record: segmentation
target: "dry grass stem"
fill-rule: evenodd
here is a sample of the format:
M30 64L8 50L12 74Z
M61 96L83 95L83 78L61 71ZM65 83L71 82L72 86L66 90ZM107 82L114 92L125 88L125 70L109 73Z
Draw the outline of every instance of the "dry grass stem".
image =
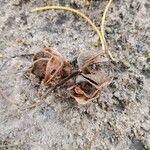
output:
M102 45L102 49L105 50L105 43L103 39L102 35L100 31L96 25L83 13L78 10L68 7L62 6L46 6L44 7L39 7L32 10L32 12L40 11L53 10L63 10L72 12L80 16L86 20L84 21L87 21L92 27L96 32L98 35Z

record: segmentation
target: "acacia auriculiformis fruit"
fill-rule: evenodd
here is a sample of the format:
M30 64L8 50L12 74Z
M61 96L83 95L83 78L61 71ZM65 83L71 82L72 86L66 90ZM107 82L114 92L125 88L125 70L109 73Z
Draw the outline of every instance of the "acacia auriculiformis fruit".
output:
M104 87L108 85L111 81L112 80L107 74L104 70L100 69L101 70L92 69L91 65L99 63L101 61L97 54L94 55L93 53L92 55L83 53L84 54L80 54L77 61L78 61L78 66L81 71L81 74L76 77L75 81L75 85L69 88L71 96L79 103L82 104L86 104L93 100L97 98Z
M72 84L68 84L69 88L68 89L70 92L70 94L78 103L83 104L89 103L91 101L97 98L104 87L108 85L111 81L111 79L107 74L105 71L100 68L98 70L92 68L92 65L96 64L101 62L102 60L99 55L95 53L91 54L87 53L81 53L78 58L77 60L78 68L77 70L73 70L71 64L65 60L59 52L50 48L47 48L35 54L33 58L33 64L31 68L31 72L42 81L46 84L44 85L52 86L54 90L57 87L62 85L68 81L68 80L72 79Z
M43 80L44 84L47 85L55 85L60 80L66 77L71 73L72 69L71 65L67 62L64 59L61 54L57 51L51 48L46 48L39 52L34 55L33 60L34 61L32 67L31 72L37 77L41 80Z

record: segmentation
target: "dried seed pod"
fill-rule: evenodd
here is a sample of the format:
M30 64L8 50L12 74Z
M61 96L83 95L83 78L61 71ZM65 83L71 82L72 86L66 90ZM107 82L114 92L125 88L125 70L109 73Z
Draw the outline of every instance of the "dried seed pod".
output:
M80 104L86 104L91 101L95 99L99 96L99 90L94 87L88 80L83 77L84 76L79 75L76 80L76 85L73 85L73 86L69 88L70 93L73 98L75 98L76 101Z
M94 87L100 90L104 87L110 84L112 79L102 70L93 71L92 69L92 73L88 74L83 74L85 73L82 74L84 78L85 78L94 86L96 86Z
M72 97L74 97L77 102L81 104L85 104L97 98L99 95L104 86L106 86L111 82L111 78L101 69L102 70L95 69L94 70L93 65L99 63L104 60L100 60L100 54L95 53L93 54L84 53L80 54L77 60L79 70L76 71L78 72L72 73L72 67L70 63L66 62L59 52L55 50L48 48L50 49L45 49L38 53L33 57L34 62L32 66L32 73L41 80L43 80L46 85L52 85L56 86L69 80L70 80L70 77L73 77L70 86L69 90Z
M51 58L53 56L51 54L44 49L44 50L41 51L37 53L33 56L33 61L40 60L38 59L45 58Z
M49 59L45 58L41 58L37 60L33 63L31 71L31 73L33 73L36 77L40 79L41 82L45 77L45 73L47 64Z
M79 65L80 71L81 69L83 73L90 73L91 67L93 64L99 64L97 63L107 62L108 60L107 58L103 57L101 53L95 52L90 53L86 52L88 53L80 53L80 54L77 59L78 67Z
M74 97L77 102L81 104L85 104L95 99L99 96L101 90L111 82L111 78L104 72L106 71L101 70L97 70L92 68L91 65L101 62L100 59L99 54L91 54L93 55L83 54L84 53L80 54L77 61L78 61L78 65L80 70L82 71L81 75L80 75L76 78L75 85L70 88L70 92L72 97Z
M50 58L47 64L46 70L45 74L44 83L49 84L52 79L57 77L57 78L61 78L57 76L61 76L61 73L63 65L64 61L63 63L64 60L59 57L55 55L53 56L51 57L53 58Z
M37 77L41 79L39 80L43 80L46 85L55 84L60 80L64 78L70 74L72 70L71 65L67 62L64 59L59 52L50 48L46 48L40 52L36 53L34 57L33 56L34 63L33 63L31 72Z

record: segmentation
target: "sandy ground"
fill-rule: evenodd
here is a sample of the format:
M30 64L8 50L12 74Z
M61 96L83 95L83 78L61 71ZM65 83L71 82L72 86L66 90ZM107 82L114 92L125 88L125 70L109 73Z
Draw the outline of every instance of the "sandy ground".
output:
M22 76L32 62L32 57L28 56L17 57L18 55L35 53L45 47L53 47L59 51L67 60L72 61L76 59L80 52L84 51L91 52L99 49L94 47L98 37L91 27L87 24L78 16L68 12L60 11L51 11L39 13L30 13L31 9L39 6L54 5L61 5L76 8L87 14L99 26L101 22L102 13L106 4L106 0L94 0L89 8L85 7L83 1L79 0L55 0L51 1L45 0L0 0L0 66L9 59L9 61L1 68L0 75L0 150L6 149L13 150L100 150L139 150L150 149L150 0L114 0L107 18L106 36L109 47L112 51L113 55L118 61L115 65L115 76L113 82L106 88L98 99L87 105L83 106L78 104L64 92L63 96L60 90L48 96L43 104L35 108L24 110L20 108L31 105L37 101L37 94L38 86L31 84L33 83Z

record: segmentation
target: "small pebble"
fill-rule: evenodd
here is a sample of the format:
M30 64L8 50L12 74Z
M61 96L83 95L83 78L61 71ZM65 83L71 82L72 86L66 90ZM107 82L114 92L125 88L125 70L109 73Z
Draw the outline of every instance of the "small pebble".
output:
M117 90L114 94L115 97L119 98L120 96L120 94Z
M144 122L141 126L144 130L148 132L149 130L150 132L150 123L146 122Z

